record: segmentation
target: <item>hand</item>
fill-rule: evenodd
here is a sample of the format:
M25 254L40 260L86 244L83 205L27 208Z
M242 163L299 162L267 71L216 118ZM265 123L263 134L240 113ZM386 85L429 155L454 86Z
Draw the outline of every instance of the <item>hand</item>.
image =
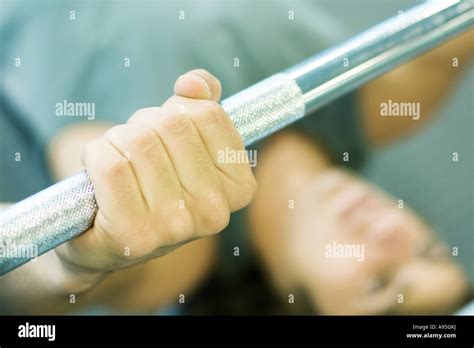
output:
M231 212L238 210L249 204L256 190L256 182L248 163L218 163L218 150L228 149L238 151L244 150L243 142L232 122L218 103L222 87L217 79L204 70L194 70L180 77L175 83L175 94L161 106L138 110L125 124L108 129L102 138L88 143L83 155L83 162L94 185L99 210L92 228L80 236L56 249L56 253L66 266L74 272L90 272L100 274L122 268L160 256L187 242L216 234L227 226Z

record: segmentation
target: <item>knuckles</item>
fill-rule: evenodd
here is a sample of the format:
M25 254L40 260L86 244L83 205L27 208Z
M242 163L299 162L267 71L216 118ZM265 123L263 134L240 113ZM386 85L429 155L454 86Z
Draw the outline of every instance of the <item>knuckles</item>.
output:
M191 122L188 118L181 114L177 113L171 113L161 117L158 123L159 128L164 132L168 133L172 136L181 137L185 137L193 134L194 130L193 126Z
M249 205L255 196L258 186L256 180L249 169L250 173L247 174L237 182L234 182L232 192L236 193L233 202L233 208L232 206L233 211L237 211Z
M130 169L126 159L121 156L108 156L105 158L103 158L99 161L94 159L97 153L104 153L103 148L112 146L104 139L99 139L87 143L84 152L84 164L89 170L90 166L94 166L98 169L96 171L107 180L114 182L123 178L124 176Z
M149 128L131 124L126 124L124 125L119 125L111 128L104 133L104 138L108 140L113 144L125 144L124 148L118 148L120 152L128 157L130 155L129 151L144 151L154 144L158 140L156 134L153 130Z
M101 175L107 180L114 182L121 180L126 174L130 169L126 159L122 158L110 159L107 163L102 164Z
M152 130L144 127L140 127L137 131L131 133L130 137L128 140L129 145L132 150L144 151L156 143L157 139L156 133Z
M130 247L130 255L122 254L123 258L128 260L141 258L152 254L162 247L177 245L197 237L203 237L213 235L223 230L229 224L231 211L225 195L219 189L210 189L200 194L192 208L175 206L171 203L159 207L159 211L147 213L140 217L134 216L120 217L117 229L111 233L119 251ZM93 158L95 153L105 153L98 147L109 146L122 153L122 156L111 156L101 161L90 161L101 167L99 173L106 180L112 182L122 182L131 169L128 156L124 152L142 151L148 148L162 136L163 131L173 137L186 138L196 132L192 119L197 119L204 124L206 123L224 125L228 116L221 106L216 102L209 100L196 100L187 105L183 102L185 113L172 110L165 112L165 107L140 109L130 118L128 124L113 127L104 134L104 139L91 142L86 145L85 154L86 162L88 157ZM250 169L240 176L239 182L235 182L241 207L248 205L254 196L257 189L257 183ZM155 117L153 124L153 129L139 125L148 117ZM124 148L115 148L114 143L125 144Z
M155 117L159 116L162 112L162 108L160 107L148 107L150 108L145 108L139 109L128 119L127 123L131 124L138 123L148 118Z
M202 196L197 203L196 213L201 224L200 225L201 230L198 232L200 236L209 236L221 232L229 224L230 218L230 212L226 198L221 192L213 191L209 191L202 195Z
M258 187L257 181L251 171L250 170L250 174L246 176L246 177L241 184L241 189L243 202L243 206L247 206L252 200L255 197Z
M172 207L160 207L160 211L156 213L153 219L155 221L154 226L156 226L154 233L157 234L160 246L170 246L185 242L191 239L194 235L194 227L192 215L186 208Z
M207 122L211 124L222 124L226 121L224 117L228 117L221 105L213 101L209 100L204 100L199 102L202 103L202 107L193 115L190 117L198 119L203 122Z
M116 256L124 260L129 260L146 259L155 254L161 249L178 245L191 240L193 236L193 230L192 219L183 212L174 211L167 214L161 213L142 217L141 223L137 223L137 218L128 217L120 220L120 225L110 232Z

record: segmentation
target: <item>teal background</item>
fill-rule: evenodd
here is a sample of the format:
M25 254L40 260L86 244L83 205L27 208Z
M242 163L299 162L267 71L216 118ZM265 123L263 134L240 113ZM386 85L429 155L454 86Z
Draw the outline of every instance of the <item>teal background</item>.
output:
M198 1L193 3L178 1L162 1L159 6L149 1L16 1L2 0L0 14L0 201L17 201L51 184L44 162L43 150L49 139L60 129L79 120L54 117L54 104L63 100L96 102L97 120L123 122L138 108L160 104L172 93L172 85L177 76L192 68L205 67L222 79L225 97L328 46L333 45L419 1L244 1ZM459 248L459 259L470 274L474 275L473 251L474 247L473 118L474 70L470 67L439 112L437 119L414 136L390 147L373 152L361 173L393 195L402 199L424 217L444 240ZM352 105L348 98L325 112L336 120L320 127L316 124L317 132L339 139L343 136L348 147L357 146L357 140L342 129L341 117L354 117L358 112L353 108L351 114L341 115L336 111ZM286 18L287 9L295 10L296 20L290 23ZM178 23L177 12L185 8L187 20ZM123 57L131 58L132 68L123 69ZM22 57L22 69L12 66L16 56ZM459 152L460 161L454 164L450 158L453 151ZM240 57L240 69L235 69L232 65L234 57ZM76 21L69 21L68 13L73 8L76 12ZM15 152L21 152L22 162L14 162Z

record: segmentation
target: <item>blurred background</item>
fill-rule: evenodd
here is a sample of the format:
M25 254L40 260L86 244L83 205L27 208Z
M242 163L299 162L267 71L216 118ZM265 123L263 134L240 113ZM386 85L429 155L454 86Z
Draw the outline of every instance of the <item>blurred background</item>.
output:
M95 122L122 123L138 108L161 104L171 93L174 80L186 71L195 68L206 68L222 80L224 98L323 49L330 47L383 20L421 2L400 0L256 1L237 0L221 1L53 1L20 1L0 0L0 202L16 202L48 186L56 180L48 167L45 154L49 141L63 129L86 120L78 118L62 118L54 116L54 105L62 100L95 102L96 108ZM359 170L360 174L394 196L401 198L424 218L451 245L460 246L459 261L469 274L474 274L473 250L474 246L474 233L473 136L473 114L474 68L465 71L434 119L413 136L384 148L374 149ZM170 304L169 314L286 314L295 312L293 308L279 299L255 258L255 253L244 237L239 237L240 252L248 257L229 265L225 258L197 289L188 304L176 311ZM455 167L447 161L440 161L440 157L449 156L455 151L461 151L462 160ZM236 239L220 237L221 253L231 252ZM86 313L115 313L99 305L85 310ZM314 313L309 304L298 307L297 314ZM295 10L295 22L288 22L287 14ZM16 58L21 58L21 67L15 66ZM17 153L21 153L21 161L14 160Z

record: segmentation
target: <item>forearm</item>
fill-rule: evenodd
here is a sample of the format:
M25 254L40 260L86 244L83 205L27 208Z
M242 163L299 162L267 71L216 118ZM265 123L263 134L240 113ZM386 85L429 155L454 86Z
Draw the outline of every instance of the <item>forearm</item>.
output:
M169 254L148 262L113 272L102 282L86 293L81 296L81 304L100 303L101 306L109 307L113 310L123 312L148 312L153 311L160 306L176 299L181 292L188 294L207 275L215 261L216 247L216 238L205 238L181 247ZM111 125L94 123L81 124L64 130L52 140L48 149L49 163L52 175L58 180L71 175L82 169L80 158L85 144L92 139L100 138Z
M73 270L59 260L55 252L51 251L15 270L0 277L0 300L7 314L57 314L70 312L88 304L92 300L85 293L96 285L101 282L106 274L95 274Z
M307 137L294 131L283 131L265 141L259 154L259 161L256 171L256 177L259 183L259 187L256 195L248 210L250 236L261 260L271 274L276 286L276 289L283 292L288 289L289 277L279 279L279 274L285 273L289 275L291 273L276 269L274 265L285 265L282 259L286 236L286 225L301 202L298 202L299 192L307 187L308 183L318 175L331 167L329 159L322 149L317 144Z
M73 269L73 265L67 265L59 259L55 251L51 251L7 274L0 277L0 301L8 313L54 314L65 313L88 304L94 297L85 293L100 283L105 276L104 274L89 273L82 270ZM80 139L86 141L103 130L106 126L89 126L80 128L77 132L68 131L59 135L50 149L50 160L53 176L58 180L72 174L80 168L80 154L82 148ZM0 209L7 208L7 204L0 204ZM69 142L63 141L69 138Z
M362 120L369 142L376 145L383 145L404 135L411 133L430 120L441 103L447 96L453 84L469 65L474 53L474 34L472 30L459 36L443 45L365 85L359 92ZM390 101L401 103L417 103L420 108L419 120L412 117L381 117L381 105Z
M148 264L178 248L197 239L206 239L222 231L228 223L230 213L241 209L250 203L256 188L256 181L248 163L224 164L216 158L216 151L221 148L230 148L240 151L244 149L242 140L231 121L218 103L221 93L220 82L206 71L198 69L181 76L175 83L174 94L162 106L137 110L126 123L109 129L99 139L94 135L90 141L90 125L64 131L51 144L48 151L52 171L59 179L80 169L74 166L86 141L82 162L94 187L98 210L92 228L57 248L55 252L41 258L42 266L24 266L4 279L5 297L9 299L19 287L19 297L26 297L23 307L33 311L36 305L41 306L44 299L53 301L47 305L63 304L64 296L73 291L85 292L95 285L89 279L91 275L103 278L106 271L124 275L123 270L142 264ZM130 281L124 287L110 289L140 300L140 290L146 289L153 297L154 287L129 286ZM139 282L144 285L153 269L145 269ZM188 289L192 284L174 284L172 278L169 284L177 285L174 289ZM98 287L87 294L94 293L97 300L104 299L105 288L101 298ZM208 266L210 260L207 256L201 262ZM197 273L196 268L195 263L188 269ZM185 115L175 110L187 109ZM193 252L189 261L196 262ZM27 291L35 286L38 292ZM41 270L49 275L44 278Z
M330 166L330 161L328 156L316 142L308 136L292 130L285 130L269 138L263 145L259 152L259 161L256 171L256 175L259 180L259 187L257 193L250 207L255 207L260 199L265 199L271 196L279 200L293 197L299 189L303 189L307 181L312 179L316 174L326 169ZM278 190L273 189L279 186ZM280 169L285 167L285 171Z

